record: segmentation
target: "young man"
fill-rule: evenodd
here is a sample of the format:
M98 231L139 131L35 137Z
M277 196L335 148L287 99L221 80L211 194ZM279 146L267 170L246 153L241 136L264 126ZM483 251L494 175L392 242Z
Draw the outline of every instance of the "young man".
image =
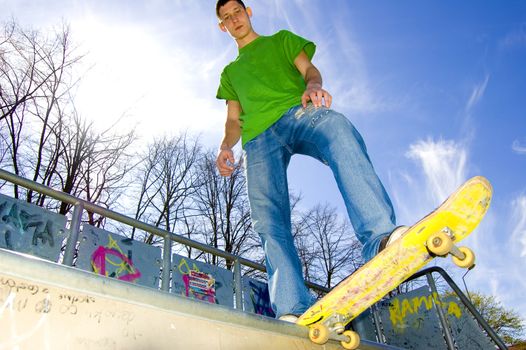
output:
M395 217L391 202L370 161L362 137L345 116L330 109L332 97L322 86L321 74L311 61L315 51L315 44L288 31L281 31L271 36L260 36L253 30L251 22L252 12L241 0L218 0L216 9L220 30L228 33L236 41L239 51L238 57L225 67L221 75L217 98L227 100L227 116L224 137L221 144L216 164L221 176L230 176L234 170L234 156L231 148L242 138L248 193L254 230L259 234L265 254L271 303L277 317L292 321L314 303L304 283L301 265L291 234L291 216L286 171L292 154L302 154L314 157L330 167L333 172L358 239L363 245L362 255L366 261L371 259L387 242L395 228Z

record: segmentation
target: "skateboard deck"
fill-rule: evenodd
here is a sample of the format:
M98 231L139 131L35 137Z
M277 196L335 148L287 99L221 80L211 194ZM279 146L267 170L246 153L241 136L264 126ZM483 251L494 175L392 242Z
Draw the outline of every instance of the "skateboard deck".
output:
M356 349L360 342L358 334L352 331L344 331L345 326L361 313L378 301L437 256L453 255L453 261L460 267L471 268L474 264L474 254L469 248L457 247L455 243L467 237L481 221L488 209L492 194L492 188L488 180L480 175L467 181L436 209L411 227L397 240L393 242L371 260L341 282L337 286L300 316L296 323L310 327L309 336L314 343L323 344L331 337L340 340L345 349Z

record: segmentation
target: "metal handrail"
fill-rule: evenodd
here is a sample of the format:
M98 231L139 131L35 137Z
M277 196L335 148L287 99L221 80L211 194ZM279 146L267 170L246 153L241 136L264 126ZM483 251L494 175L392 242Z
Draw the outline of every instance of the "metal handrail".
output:
M75 206L78 212L73 214L73 219L71 231L75 238L78 236L78 231L75 232L75 226L79 227L81 219L77 216L82 214L82 210L86 210L153 234L161 237L165 239L164 251L171 246L170 242L172 241L234 262L234 266L238 266L242 265L259 271L266 272L266 267L263 265L242 257L224 251L194 240L170 232L132 218L60 191L58 191L36 182L11 173L0 168L0 179L7 181ZM327 288L312 282L306 281L308 287L325 293L329 291ZM168 290L167 279L163 278L162 283L162 290ZM74 250L70 247L76 242L70 242L71 245L66 249L66 253L70 254ZM163 263L169 262L170 254L163 255ZM241 275L240 271L234 271L234 278ZM234 280L237 287L241 286L241 281ZM240 298L236 298L238 308L240 305ZM166 272L165 267L162 272Z
M159 236L164 239L163 260L163 273L169 273L169 267L171 256L171 241L175 242L230 260L234 262L234 277L236 297L236 309L242 309L242 300L236 296L241 295L241 265L264 272L266 271L265 266L255 262L210 246L170 232L132 218L81 199L69 194L52 189L46 186L0 169L0 179L7 181L75 206L70 227L70 238L65 250L63 264L71 266L74 249L78 236L82 214L86 210ZM439 273L452 288L459 297L461 301L472 314L480 325L501 350L507 349L507 347L495 332L483 318L473 305L447 273L441 267L432 267L414 274L405 282L424 276L431 277L433 272ZM326 293L329 289L306 280L306 285L311 288ZM162 289L168 290L168 278L162 278Z
M446 271L440 267L436 266L419 271L405 281L407 282L425 276L428 278L428 284L432 278L432 273L434 272L439 273L453 290L467 309L468 309L482 328L501 350L507 350L508 348L492 328L482 316L475 307L449 275L448 275ZM449 331L447 324L443 324L443 328L447 334ZM445 319L440 321L445 322Z

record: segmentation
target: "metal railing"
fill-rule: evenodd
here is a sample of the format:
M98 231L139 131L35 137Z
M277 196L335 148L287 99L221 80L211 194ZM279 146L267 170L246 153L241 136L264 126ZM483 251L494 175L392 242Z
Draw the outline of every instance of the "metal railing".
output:
M453 291L458 297L463 304L473 316L480 326L497 346L500 350L507 350L508 348L492 328L477 310L473 304L443 268L435 266L419 271L405 281L405 283L425 276L432 293L436 294L439 299L439 296L433 274L436 273L440 274ZM452 350L456 349L454 342L454 338L450 329L447 318L441 307L437 306L436 308L440 324L443 331L447 347L447 348Z
M75 251L80 231L81 222L84 211L88 211L136 228L163 238L162 274L161 277L161 290L165 291L169 291L170 283L171 259L172 251L172 241L234 262L233 274L234 278L235 306L236 309L243 309L241 294L242 296L242 265L259 271L266 272L265 266L250 260L224 251L210 246L206 244L175 234L108 209L99 206L66 193L55 190L46 186L0 169L0 179L4 180L9 182L37 192L74 206L68 237L64 253L63 264L72 266ZM306 281L306 284L309 288L326 293L329 289L311 282Z
M170 232L102 207L68 194L55 190L43 185L0 169L0 179L40 193L60 201L70 204L74 206L62 264L72 266L77 242L79 237L81 222L84 211L92 212L163 238L163 246L161 290L169 292L172 249L172 241L234 262L234 275L235 309L243 310L242 297L242 265L265 273L265 266L250 260ZM433 267L421 271L409 278L406 282L426 275L431 290L436 291L436 287L432 276L433 272L439 273L458 296L462 302L475 318L479 324L500 349L508 349L503 342L488 324L461 290L444 270L438 267ZM454 349L454 341L445 316L440 314L441 310L439 310L439 319L445 334L446 342L449 349ZM311 282L305 282L308 287L327 294L329 289ZM381 329L376 329L378 336L382 333ZM373 310L373 316L377 312ZM377 319L375 325L379 324Z

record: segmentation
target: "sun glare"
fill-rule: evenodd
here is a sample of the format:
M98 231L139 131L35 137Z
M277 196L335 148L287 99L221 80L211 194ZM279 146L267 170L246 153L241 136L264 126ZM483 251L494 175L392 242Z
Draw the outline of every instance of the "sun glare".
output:
M199 79L198 75L192 73L191 68L196 62L188 62L192 57L189 48L166 45L160 42L154 30L129 23L111 23L92 17L71 23L75 40L80 44L80 51L87 53L79 72L82 76L75 101L78 109L85 118L91 120L100 128L105 128L118 122L129 127L136 125L139 132L146 137L186 129L201 131L211 127L215 122L209 118L217 114L217 107L213 103L215 97L202 94Z

